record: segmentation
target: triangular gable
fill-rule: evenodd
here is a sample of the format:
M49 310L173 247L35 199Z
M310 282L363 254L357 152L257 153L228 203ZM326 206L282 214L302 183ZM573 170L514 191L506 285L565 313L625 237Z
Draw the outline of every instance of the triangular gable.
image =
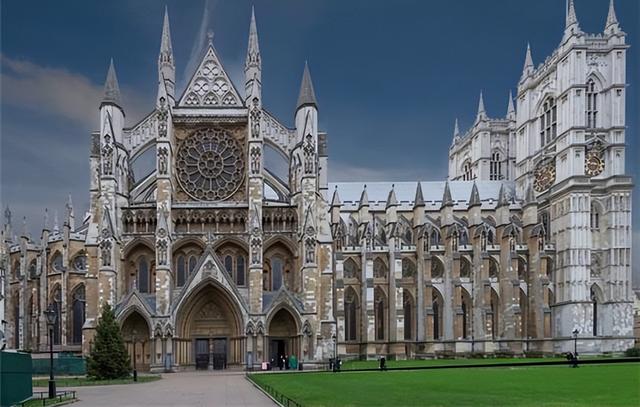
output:
M193 75L178 104L181 107L242 107L243 103L236 89L221 63L212 45L210 43L202 60Z
M299 315L304 314L304 307L303 303L290 292L285 286L281 286L280 288L269 304L263 304L263 312L267 315L271 314L273 311L281 305L287 305L293 310L297 311Z
M248 315L248 309L247 305L236 286L229 275L228 275L218 257L210 246L208 246L196 265L195 270L188 278L173 308L175 310L179 309L189 295L200 287L204 283L208 281L215 283L224 288L229 294L232 301L240 305L244 320L246 320Z
M155 315L155 310L151 308L147 301L143 298L141 296L138 290L134 290L129 293L117 307L116 314L116 318L120 319L126 316L129 310L133 309L141 314L145 319L149 320L154 313Z

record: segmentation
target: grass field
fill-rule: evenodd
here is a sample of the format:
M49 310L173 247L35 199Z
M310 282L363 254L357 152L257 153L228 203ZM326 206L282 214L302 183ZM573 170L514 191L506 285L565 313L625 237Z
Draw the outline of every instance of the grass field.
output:
M251 377L258 385L269 385L304 406L533 406L640 406L640 363L610 365L584 365L574 369L564 366L519 367L427 370L419 371L357 372L279 374L256 374Z
M508 363L522 363L544 361L544 362L553 361L566 361L566 358L558 358L549 357L545 358L477 358L473 359L469 358L453 359L427 359L421 360L417 359L407 360L387 360L387 368L400 367L438 366L453 365L497 364ZM341 369L344 370L360 369L379 368L379 360L353 360L343 362Z
M61 377L55 379L57 388L66 387L89 386L124 384L133 384L133 378L131 377L123 379L103 380L97 380L84 377ZM161 375L138 375L138 383L141 383L153 381L161 379ZM32 379L32 387L48 387L48 379Z

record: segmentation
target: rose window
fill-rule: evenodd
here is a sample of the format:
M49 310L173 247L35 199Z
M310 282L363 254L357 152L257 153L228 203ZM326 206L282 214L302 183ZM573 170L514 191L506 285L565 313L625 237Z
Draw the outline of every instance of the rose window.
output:
M189 136L180 146L176 156L177 178L184 190L194 199L212 201L224 200L232 195L241 185L244 175L244 165L241 145L229 133L221 129L208 128L199 130Z

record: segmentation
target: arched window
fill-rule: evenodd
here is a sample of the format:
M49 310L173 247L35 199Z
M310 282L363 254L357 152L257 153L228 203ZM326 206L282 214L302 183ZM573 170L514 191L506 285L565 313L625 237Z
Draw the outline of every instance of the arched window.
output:
M526 280L527 278L527 265L524 259L522 258L518 258L518 265L517 270L518 278L521 280Z
M433 317L432 321L433 339L437 340L441 339L442 332L443 312L443 301L442 297L438 291L434 287L432 290L433 296L432 305Z
M466 161L463 165L463 180L467 181L473 179L473 174L471 165L470 161Z
M598 208L596 204L595 203L591 203L590 222L590 226L592 230L598 230L600 227L600 216Z
M414 262L409 258L406 257L402 259L402 277L405 278L410 278L415 276L416 274L416 267Z
M51 296L51 303L56 314L55 323L53 327L53 345L60 345L61 341L61 314L62 298L60 285L56 285L53 290Z
M350 341L357 341L357 296L354 289L351 287L347 287L345 294L344 304L345 312L345 340Z
M540 133L541 147L543 147L553 140L554 140L557 134L557 113L556 102L553 97L549 97L544 103L542 107L542 113L540 117Z
M344 263L344 278L347 279L357 279L359 274L359 272L358 267L356 263L352 258L348 258Z
M585 118L587 128L597 128L598 99L597 101L598 94L595 83L593 79L588 79L586 86L586 112L585 110L586 120Z
M499 335L498 333L499 303L498 297L496 291L493 289L491 289L491 296L490 303L491 315L490 322L492 339L497 339Z
M404 340L413 340L413 310L414 312L413 300L407 289L403 289L403 303L404 325Z
M431 233L430 238L430 242L431 246L439 246L440 244L440 235L439 231L434 228Z
M188 268L188 274L191 275L195 270L197 262L197 260L196 256L193 256L193 255L189 257Z
M388 273L387 267L383 260L379 257L374 260L373 269L373 274L374 278L386 278Z
M499 273L499 269L498 264L493 258L490 258L489 263L489 277L492 278L497 278Z
M34 260L32 260L29 266L28 271L29 277L33 279L36 278L37 278L38 273L37 266L37 262L35 258Z
M20 262L15 260L12 271L13 277L15 279L19 279L21 274L20 269Z
M442 262L438 259L436 257L432 257L431 262L431 278L442 278L444 274L444 266Z
M82 272L86 272L87 270L87 257L86 253L82 252L76 256L73 260L72 263L75 271Z
M149 276L149 265L147 260L145 257L141 257L138 261L138 288L141 293L147 293L150 291L149 286L150 279Z
M498 180L502 179L502 162L501 157L499 151L494 151L491 156L490 165L490 180Z
M185 259L183 255L179 255L177 258L176 262L177 274L177 285L178 287L182 287L185 283L187 278L186 271Z
M227 255L226 257L225 255L224 261L225 269L229 276L233 276L233 258L231 255Z
M52 267L52 271L56 272L60 272L63 271L63 260L62 255L60 252L56 252L53 256L51 263Z
M277 256L273 256L271 259L271 276L272 280L271 289L274 291L278 290L282 286L283 276L283 269L284 263L281 257Z
M71 344L82 344L82 328L84 324L86 315L85 311L86 307L85 290L85 285L79 285L74 291L72 297L72 337Z
M465 278L469 278L471 274L471 265L470 261L465 258L462 258L460 264L460 277Z
M385 340L385 296L380 288L376 288L374 294L375 316L375 336L376 340Z
M243 256L238 256L236 259L236 268L235 281L237 286L244 286L245 284L245 257Z

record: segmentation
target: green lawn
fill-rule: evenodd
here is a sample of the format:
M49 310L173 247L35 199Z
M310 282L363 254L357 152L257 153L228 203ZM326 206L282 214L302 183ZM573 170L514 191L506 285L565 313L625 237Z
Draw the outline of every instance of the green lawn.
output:
M62 377L55 379L57 388L66 387L89 386L105 385L124 384L130 384L134 383L132 377L123 379L103 380L97 380L84 377ZM155 381L161 379L161 375L138 375L138 383L141 383ZM32 379L32 387L48 387L48 379Z
M419 360L415 359L409 360L387 360L387 368L400 367L433 366L452 365L496 364L509 363L522 363L544 361L566 361L566 358L546 357L548 358L471 358L449 359L429 359ZM379 360L353 360L351 361L344 361L341 368L345 370L373 368L379 368Z
M67 396L59 397L52 399L44 398L46 399L32 399L24 403L23 407L30 407L49 406L53 406L58 404L62 404L72 400L74 398L70 395ZM43 403L44 400L44 405Z
M305 406L528 406L640 406L640 363L610 365L585 365L575 369L563 366L450 369L411 371L272 374L255 374L251 377L260 385L268 385Z

